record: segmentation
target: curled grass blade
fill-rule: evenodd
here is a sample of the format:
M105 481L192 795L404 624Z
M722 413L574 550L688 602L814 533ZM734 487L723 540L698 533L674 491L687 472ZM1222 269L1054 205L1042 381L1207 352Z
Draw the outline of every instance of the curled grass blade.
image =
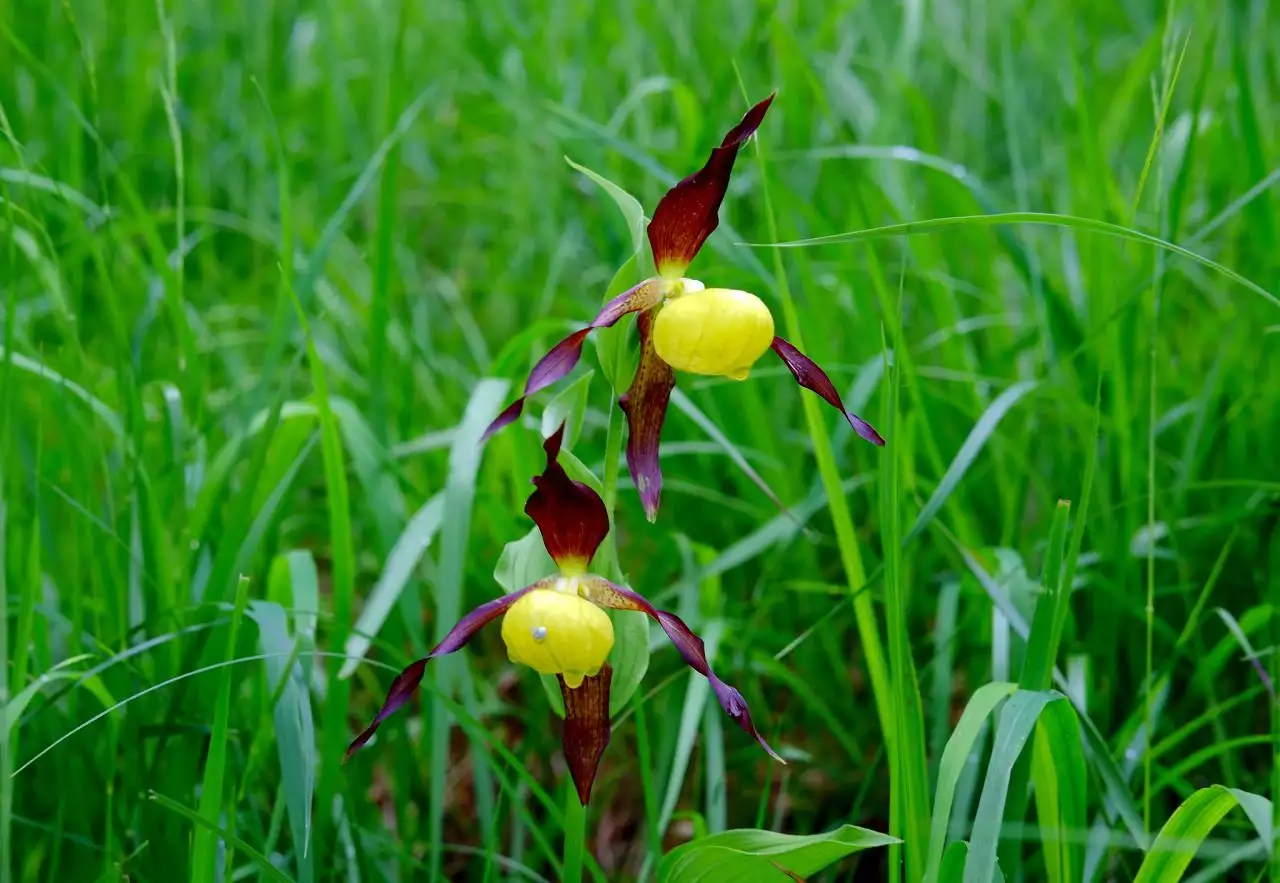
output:
M1135 878L1135 883L1176 883L1180 881L1203 842L1228 812L1238 806L1244 810L1264 843L1271 843L1271 808L1270 801L1256 794L1215 785L1198 790L1179 806L1158 833Z

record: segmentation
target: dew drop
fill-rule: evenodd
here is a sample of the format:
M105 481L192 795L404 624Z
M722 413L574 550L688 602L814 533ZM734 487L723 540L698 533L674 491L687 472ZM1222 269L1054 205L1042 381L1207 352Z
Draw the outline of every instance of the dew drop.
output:
M539 642L539 643L545 640L547 636L547 628L541 625L532 627L531 631L534 641Z

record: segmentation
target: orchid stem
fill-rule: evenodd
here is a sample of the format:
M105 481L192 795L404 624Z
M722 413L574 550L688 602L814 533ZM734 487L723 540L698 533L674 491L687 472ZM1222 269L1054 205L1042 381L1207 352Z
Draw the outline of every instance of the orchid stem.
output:
M581 883L585 845L585 831L586 813L572 784L567 784L565 791L565 812L563 866L561 880L565 883Z
M617 405L617 395L608 411L608 419L602 487L603 491L602 497L612 523L617 495L617 487L619 478L622 441L620 409ZM608 536L609 542L613 542L613 530Z

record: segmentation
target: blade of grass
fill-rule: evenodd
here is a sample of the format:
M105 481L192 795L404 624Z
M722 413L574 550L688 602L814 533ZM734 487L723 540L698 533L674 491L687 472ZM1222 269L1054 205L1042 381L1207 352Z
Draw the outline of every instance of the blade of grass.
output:
M859 592L867 581L860 547L848 501L845 495L822 412L815 397L802 394L801 399L807 427L824 489L826 493L842 564L853 605L858 632L870 679L879 722L891 756L897 747L892 701L892 686L876 613L870 594ZM805 349L798 310L789 288L781 250L775 250L773 256L773 280L782 304L788 340L801 351ZM774 240L778 239L779 227L771 196L770 177L760 138L753 138L768 229Z
M290 639L286 625L287 615L279 604L256 602L251 606L250 614L258 624L260 646L264 654L268 685L274 699L270 711L281 771L281 785L295 852L295 864L298 883L310 883L315 877L313 855L311 848L312 808L315 789L316 747L311 701L302 667L296 661L302 650L311 648L300 633ZM284 589L291 576L287 559L278 557L270 575Z
M1031 691L1044 690L1051 688L1061 634L1061 625L1069 614L1071 587L1063 583L1063 556L1071 505L1068 500L1060 500L1056 508L1050 530L1048 547L1041 580L1043 592L1037 600L1029 634L1026 641L1027 649L1020 680L1020 688Z
M475 385L451 447L443 504L444 520L440 541L440 561L436 583L435 642L441 641L461 615L472 512L482 448L479 441L485 429L502 406L509 382L488 377ZM439 697L433 697L430 714L428 840L431 851L430 874L433 881L440 879L444 840L444 823L446 768L449 760L449 721ZM434 661L431 681L440 696L451 697L460 691L463 705L476 717L478 713L465 656L456 654ZM488 763L481 752L473 751L472 756L481 830L492 830L493 797Z
M1036 727L1029 775L1033 784L1040 840L1049 883L1077 883L1081 878L1084 866L1084 834L1087 830L1087 805L1086 770L1077 715L1070 702L1051 702L1042 712Z
M220 671L212 726L201 789L199 816L205 823L196 830L193 840L190 879L193 883L213 883L216 879L216 859L218 840L218 831L224 810L228 731L231 706L232 670L229 665ZM229 663L234 660L239 629L248 600L248 579L243 577L238 581L235 597L235 604L229 627L224 660Z
M294 881L272 864L270 860L241 839L229 833L225 828L165 796L154 791L148 793L148 799L167 810L186 819L196 826L197 832L207 832L210 836L222 840L251 859L266 877L279 883L294 883Z
M328 641L337 655L343 651L351 628L355 577L355 552L352 532L347 479L341 436L331 407L326 372L301 303L295 296L294 304L305 339L319 421L329 523L331 575L332 632ZM328 666L317 803L326 814L333 805L333 798L340 792L341 762L348 740L347 723L350 685L338 676L341 665L340 656L329 660ZM321 824L327 824L327 815L321 815Z
M1022 381L1008 388L988 406L974 426L948 467L934 492L924 506L903 541L904 545L917 537L930 523L964 477L1007 413L1020 400L1037 386L1037 381Z
M1255 794L1215 785L1198 790L1179 806L1158 833L1135 878L1135 883L1176 883L1180 880L1207 836L1230 810L1238 806L1244 809L1264 843L1271 843L1271 802Z
M393 234L398 225L396 214L399 196L398 180L400 167L401 141L395 137L386 153L379 185L373 279L368 328L370 414L373 433L385 449L390 439L388 393L396 387L388 376L387 363L388 327L390 323L393 250ZM404 82L404 42L410 11L415 6L408 0L401 0L395 4L392 48L382 84L385 97L382 107L382 128L385 132L394 109L402 103L401 93Z
M1062 614L1059 607L1068 603L1069 594L1061 584L1063 551L1070 508L1069 501L1059 501L1054 514L1041 582L1042 592L1037 599L1030 630L1026 637L1020 688L1029 691L1047 690L1052 686L1058 643L1055 628ZM1032 756L1022 755L1013 769L1005 812L1005 825L1011 828L1021 825L1025 819L1029 796L1027 786L1031 776ZM1000 865L1008 874L1015 875L1021 871L1021 843L1013 838L1003 841L1000 856ZM1056 858L1057 854L1050 850L1052 856Z
M383 571L366 600L360 615L347 641L344 653L346 657L339 672L339 678L349 678L364 658L371 644L377 637L388 616L412 578L414 571L444 522L444 496L438 493L427 501L410 520L387 558Z
M1280 307L1280 298L1233 270L1191 250L1146 233L1101 220L1049 212L1005 212L995 214L948 217L909 222L791 241L777 241L769 243L738 243L749 247L776 249L809 247L828 244L844 244L871 239L929 234L957 227L1020 224L1057 226L1100 233L1157 247L1191 260L1250 290L1275 306Z
M922 705L909 632L908 594L904 585L902 544L899 539L901 504L899 485L901 448L895 447L882 456L880 482L882 522L881 536L884 574L884 594L891 680L893 688L894 751L890 752L891 834L902 841L902 846L890 845L890 879L897 879L899 869L895 859L900 848L905 852L904 872L906 880L920 880L925 872L929 832L927 766ZM901 377L900 368L888 364L889 341L882 341L890 392L883 401L881 423L889 437L895 437L900 424L899 398ZM893 345L895 352L903 343L895 338Z

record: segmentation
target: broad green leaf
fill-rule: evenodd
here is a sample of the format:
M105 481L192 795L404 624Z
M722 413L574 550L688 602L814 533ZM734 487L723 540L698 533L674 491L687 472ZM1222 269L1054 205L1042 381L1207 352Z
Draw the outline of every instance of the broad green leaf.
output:
M1272 806L1268 800L1255 794L1214 784L1196 791L1179 806L1161 829L1141 865L1135 883L1178 883L1206 838L1228 812L1237 806L1243 808L1265 844L1271 841Z
M1087 778L1078 718L1070 702L1051 702L1042 710L1035 732L1030 769L1034 790L1041 845L1049 883L1077 883L1081 880L1084 864L1084 844L1078 835L1087 829Z
M592 336L602 371L617 396L623 395L632 382L639 360L639 346L632 344L630 333L635 324L635 315L626 315L611 327L597 329ZM607 302L640 281L639 257L638 253L632 255L616 272L605 292L603 301Z
M541 433L544 438L552 435L561 424L565 425L563 448L570 449L579 436L589 401L590 384L595 372L588 371L555 395L544 408L541 421Z
M1001 714L970 839L970 850L964 876L965 883L989 883L996 874L998 850L1006 800L1014 767L1041 713L1047 704L1065 698L1055 691L1032 692L1019 690L1010 697Z
M665 856L660 866L658 878L661 883L713 883L718 880L739 883L776 883L788 874L802 878L813 874L846 857L862 850L887 846L899 841L888 835L848 825L833 831L814 835L790 835L761 830L736 829L702 838L676 848Z
M647 672L650 660L648 639L649 635L648 617L644 613L632 611L608 611L614 624L615 642L608 661L614 670L610 694L610 716L616 716L621 712L635 693Z
M300 633L290 637L285 609L278 604L260 601L251 603L248 613L257 622L269 689L275 700L271 709L272 721L291 836L295 851L295 864L299 883L308 883L315 878L311 837L316 768L314 721L305 670L297 660L300 653L311 649L310 640ZM286 583L291 575L286 557L278 557L271 570L271 582Z
M939 767L937 785L934 798L925 876L926 883L937 881L943 861L945 842L957 785L976 741L987 719L1001 702L1016 692L1018 686L1013 683L997 682L984 685L973 694L944 750Z

